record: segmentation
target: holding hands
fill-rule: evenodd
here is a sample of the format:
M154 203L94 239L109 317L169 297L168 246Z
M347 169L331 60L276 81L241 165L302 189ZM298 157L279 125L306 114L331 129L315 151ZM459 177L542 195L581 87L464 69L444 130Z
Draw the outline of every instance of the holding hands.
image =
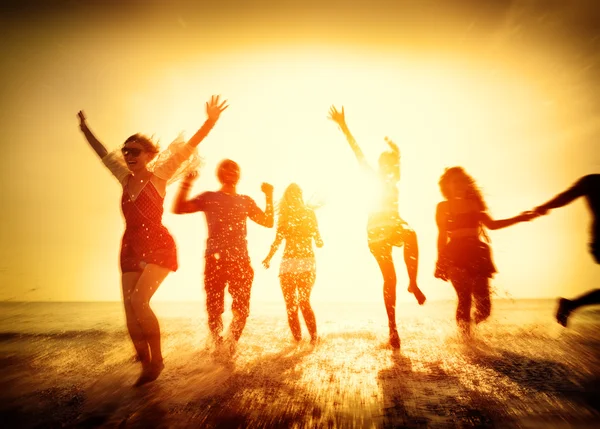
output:
M534 211L524 211L517 217L520 222L528 222L533 219L537 218L540 215Z
M537 207L532 211L535 213L539 216L542 216L547 214L549 210L549 209L543 205Z

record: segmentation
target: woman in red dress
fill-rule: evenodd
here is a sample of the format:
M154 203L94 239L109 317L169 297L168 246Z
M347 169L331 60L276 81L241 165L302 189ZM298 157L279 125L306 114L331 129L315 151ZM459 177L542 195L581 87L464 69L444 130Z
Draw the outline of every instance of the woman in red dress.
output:
M167 182L173 179L180 167L194 155L195 149L213 127L223 110L227 109L226 100L219 104L219 96L214 96L206 104L207 120L194 136L185 144L174 147L160 154L155 163L150 163L159 153L158 147L144 135L136 134L127 139L119 152L108 153L104 146L89 129L83 112L79 111L80 127L86 139L105 165L124 187L121 205L126 224L121 246L120 261L122 276L122 289L127 327L142 366L142 372L135 385L139 385L155 380L164 368L161 346L159 323L149 304L152 297L167 275L178 268L175 241L162 223L163 205Z

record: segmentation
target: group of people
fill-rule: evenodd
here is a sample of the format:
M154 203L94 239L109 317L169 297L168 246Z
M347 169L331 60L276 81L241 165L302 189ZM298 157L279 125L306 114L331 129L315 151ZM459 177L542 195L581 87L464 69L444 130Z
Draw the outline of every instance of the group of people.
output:
M263 182L261 189L267 199L264 212L251 197L236 193L241 170L237 162L227 159L218 164L217 175L222 187L216 192L205 192L189 198L189 192L198 175L190 159L197 156L197 148L217 122L227 103L214 96L206 104L207 120L186 144L174 145L160 154L157 145L142 134L135 134L126 140L119 151L109 152L90 130L83 112L79 112L80 127L89 144L123 187L121 204L126 226L121 245L120 260L123 299L128 330L142 368L136 386L155 380L164 368L159 323L150 306L150 300L167 275L178 268L175 241L162 222L164 200L167 184L183 176L172 210L178 214L204 211L208 229L205 257L204 282L209 329L215 345L233 351L244 329L248 315L254 273L248 253L246 223L248 218L261 226L272 228L275 223L272 185ZM600 208L600 174L586 176L570 189L541 206L509 219L495 220L489 216L485 202L475 182L462 167L451 167L444 172L438 184L445 200L437 205L436 220L439 232L435 277L452 283L458 297L456 320L462 332L470 333L472 301L475 301L475 324L487 320L491 311L489 280L496 271L484 228L499 229L530 220L569 203L580 196L586 196L594 216L592 250L595 260L600 263L597 214ZM346 123L344 110L331 106L328 118L336 123L344 134L360 165L379 188L380 200L368 217L367 230L368 246L380 269L383 279L383 295L388 321L390 346L396 350L401 346L395 316L396 292L396 274L392 253L393 247L404 247L404 259L409 279L408 290L422 306L426 298L417 283L419 252L416 233L399 215L397 186L400 179L400 151L396 144L385 138L390 149L379 156L377 169L371 168ZM285 247L279 273L290 328L295 341L301 341L300 309L313 344L318 341L316 317L310 303L310 296L316 277L316 265L313 245L323 247L315 211L305 203L300 186L293 183L287 187L279 204L275 239L263 263L265 269L285 239ZM557 320L565 326L570 313L580 306L600 302L600 290L595 290L575 300L560 299ZM228 334L224 335L222 318L226 286L232 298L232 318Z

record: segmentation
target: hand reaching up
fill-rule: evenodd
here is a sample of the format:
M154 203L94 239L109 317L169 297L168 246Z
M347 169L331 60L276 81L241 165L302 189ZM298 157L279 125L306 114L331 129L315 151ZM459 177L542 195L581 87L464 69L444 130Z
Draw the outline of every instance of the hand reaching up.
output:
M199 175L198 171L192 171L186 175L182 181L182 186L189 187L193 186L192 185L197 179Z
M342 105L341 111L338 111L335 106L331 105L328 118L336 123L341 127L345 126L345 117L344 108Z
M206 102L206 111L208 119L212 121L217 121L219 118L221 113L228 107L227 102L227 100L225 100L219 104L219 95L215 96L212 96L210 102Z
M262 183L261 187L261 191L268 197L273 195L273 189L274 191L273 185L272 185L268 183Z
M80 111L79 111L77 115L79 119L80 123L79 125L81 130L83 131L87 128L86 119L84 112L82 110Z
M399 147L388 137L386 136L384 139L394 153L399 155L400 153Z

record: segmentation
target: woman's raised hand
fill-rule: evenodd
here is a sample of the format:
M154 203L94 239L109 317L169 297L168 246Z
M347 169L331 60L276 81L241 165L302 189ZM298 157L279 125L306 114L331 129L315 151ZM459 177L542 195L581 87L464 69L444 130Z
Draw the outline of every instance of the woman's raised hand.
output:
M219 118L221 113L228 107L227 102L227 100L222 101L219 105L219 95L213 96L211 98L210 102L206 102L206 112L209 120L213 121L217 121Z
M86 119L84 112L81 110L80 110L77 115L80 121L80 123L79 125L82 131L86 128L87 128Z
M399 148L390 138L386 136L384 139L385 141L390 147L395 154L399 154L400 152Z
M346 125L345 124L345 119L344 108L342 105L341 111L338 111L335 106L332 105L330 108L329 113L328 119L332 120L340 126Z

